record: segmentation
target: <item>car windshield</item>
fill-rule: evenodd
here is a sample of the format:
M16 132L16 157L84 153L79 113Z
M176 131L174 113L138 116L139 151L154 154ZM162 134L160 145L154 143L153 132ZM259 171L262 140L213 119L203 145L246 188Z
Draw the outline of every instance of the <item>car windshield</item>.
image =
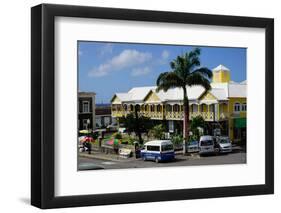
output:
M220 142L222 144L230 143L228 139L221 139Z
M162 152L163 151L173 150L173 145L171 144L167 144L169 145L162 145L161 150L162 148Z
M213 140L204 140L206 141L201 141L201 146L208 146L213 145Z
M190 140L189 145L198 145L198 142L196 141L191 141Z

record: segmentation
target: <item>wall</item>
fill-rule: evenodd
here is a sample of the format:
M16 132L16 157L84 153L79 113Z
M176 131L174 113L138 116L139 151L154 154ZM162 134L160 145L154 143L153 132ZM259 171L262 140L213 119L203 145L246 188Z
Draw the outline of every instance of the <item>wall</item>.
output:
M30 7L42 2L40 0L18 1L1 1L1 16L0 20L1 32L0 36L1 48L1 68L0 87L2 103L0 112L1 124L1 148L0 162L1 166L0 187L1 212L20 212L25 213L40 212L36 208L29 206L30 186ZM245 212L279 212L281 208L280 199L281 201L281 147L280 143L281 137L278 133L281 126L280 119L280 110L275 112L275 126L277 134L275 136L276 176L275 174L276 186L275 195L257 196L229 198L184 201L140 204L120 205L96 207L79 208L52 210L47 212L134 212L149 212L153 209L157 209L160 212L226 212L230 213ZM78 1L72 0L62 0L54 1L44 0L45 3L75 4L114 7L120 7L162 10L183 11L190 12L235 15L275 17L275 58L279 59L281 55L281 47L280 43L281 33L281 19L280 6L278 1L269 0L265 1L246 1L242 0L230 1L220 0L204 1L200 0L194 1L182 0L164 1L138 0L134 1L126 0L121 0L117 1L111 0L82 0ZM276 84L275 105L276 110L281 108L280 96L281 86ZM281 69L280 60L276 60L275 69L277 71ZM276 72L276 82L280 82L281 78L280 72ZM238 179L240 174L236 174ZM13 96L17 96L16 100Z

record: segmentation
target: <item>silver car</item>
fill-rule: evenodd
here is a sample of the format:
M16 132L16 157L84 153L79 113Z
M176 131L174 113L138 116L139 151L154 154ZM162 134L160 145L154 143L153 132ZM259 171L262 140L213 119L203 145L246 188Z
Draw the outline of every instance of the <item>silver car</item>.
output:
M199 150L199 145L198 141L189 141L187 144L187 151L191 153L192 152L198 152Z
M229 138L227 137L219 137L217 140L219 147L221 153L228 153L232 152L232 144Z

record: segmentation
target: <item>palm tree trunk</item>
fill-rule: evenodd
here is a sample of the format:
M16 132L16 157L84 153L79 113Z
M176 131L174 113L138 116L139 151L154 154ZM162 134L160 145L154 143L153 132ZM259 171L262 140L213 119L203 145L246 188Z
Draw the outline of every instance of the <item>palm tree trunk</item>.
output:
M135 106L135 111L136 125L136 132L139 139L139 143L142 144L143 142L140 129L139 125L139 121L138 112L139 110L137 106Z
M188 100L186 88L183 88L184 93L183 108L184 113L183 118L183 139L184 137L183 144L183 154L184 154L188 151L187 149L187 145L189 137L189 100Z

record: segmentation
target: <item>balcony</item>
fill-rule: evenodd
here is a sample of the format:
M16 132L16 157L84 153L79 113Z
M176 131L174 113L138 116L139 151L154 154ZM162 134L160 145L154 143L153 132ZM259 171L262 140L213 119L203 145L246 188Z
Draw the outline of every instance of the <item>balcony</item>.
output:
M205 121L214 121L214 113L212 112L191 112L189 115L189 119L192 120L192 118L193 118L197 116L202 116Z
M183 112L181 111L179 112L166 112L165 116L167 120L183 120Z
M154 112L154 111L152 112L144 111L139 112L142 113L140 114L146 117L148 117L152 119L161 120L163 119L163 113L161 112Z
M163 113L161 112L156 112L144 111L140 111L139 114L140 115L151 118L152 119L157 119L162 120L163 118ZM135 113L132 111L113 111L112 109L111 115L112 113L112 117L121 117L126 116L130 113Z
M145 111L141 110L139 114L143 116L148 117L152 119L159 120L163 120L164 118L167 120L183 120L183 111L175 112L165 112L163 117L163 113L162 112L158 112L152 111L154 112L149 111ZM224 112L221 112L220 115L216 114L213 112L190 112L189 115L189 119L192 120L192 118L193 118L200 115L204 118L205 121L213 121L224 120L228 118L229 117L228 113ZM130 111L113 111L112 109L112 117L117 117L128 116L126 115L133 112Z
M223 120L228 119L229 115L229 113L225 112L221 112L220 115L219 119L216 120Z
M112 117L122 117L127 115L129 113L125 111L112 111L114 110L111 111Z

